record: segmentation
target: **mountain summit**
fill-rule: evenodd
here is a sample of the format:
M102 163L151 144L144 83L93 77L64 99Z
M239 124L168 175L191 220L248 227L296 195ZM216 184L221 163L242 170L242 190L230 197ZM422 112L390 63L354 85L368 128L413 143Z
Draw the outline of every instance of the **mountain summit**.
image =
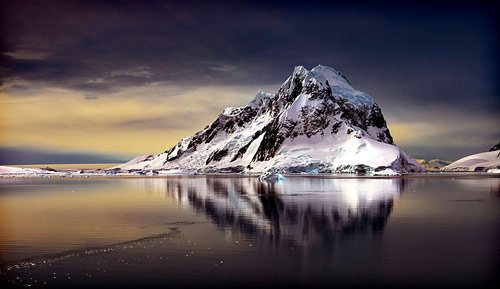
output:
M223 110L213 123L191 137L182 139L178 144L161 154L140 156L123 165L116 167L125 170L137 169L144 170L179 170L186 172L212 173L221 172L239 172L260 173L268 171L287 173L347 173L364 172L374 174L391 174L417 172L423 171L420 165L411 157L395 145L380 108L369 95L354 89L343 74L330 67L318 65L309 71L302 66L298 66L274 95L260 91L248 105L241 107L229 107Z

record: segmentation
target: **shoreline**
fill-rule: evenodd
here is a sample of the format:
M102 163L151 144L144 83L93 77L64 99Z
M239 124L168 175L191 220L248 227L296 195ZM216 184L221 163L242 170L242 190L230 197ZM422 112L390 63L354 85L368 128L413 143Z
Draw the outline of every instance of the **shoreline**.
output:
M217 173L201 174L177 173L157 175L142 175L131 173L116 174L94 173L77 173L73 174L69 172L62 171L58 172L41 174L0 174L0 179L43 179L47 178L54 179L94 179L98 178L107 179L125 179L148 178L161 178L184 177L200 177L223 178L258 178L260 174ZM282 174L287 178L309 178L332 179L400 179L411 178L415 179L422 178L459 178L463 179L480 177L483 178L500 178L500 173L474 172L427 172L423 173L417 173L398 175L376 175L336 174Z

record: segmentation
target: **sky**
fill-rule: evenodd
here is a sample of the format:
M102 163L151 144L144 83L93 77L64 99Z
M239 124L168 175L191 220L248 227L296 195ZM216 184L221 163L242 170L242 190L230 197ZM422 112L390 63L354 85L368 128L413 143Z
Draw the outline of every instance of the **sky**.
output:
M492 3L481 1L290 1L229 2L207 1L42 1L7 0L0 3L0 164L100 162L119 162L138 155L162 152L211 123L226 106L244 106L261 90L274 93L298 64L310 69L318 64L334 67L347 76L353 87L371 95L382 109L396 144L416 158L455 160L469 154L486 151L500 140L499 34L498 10Z

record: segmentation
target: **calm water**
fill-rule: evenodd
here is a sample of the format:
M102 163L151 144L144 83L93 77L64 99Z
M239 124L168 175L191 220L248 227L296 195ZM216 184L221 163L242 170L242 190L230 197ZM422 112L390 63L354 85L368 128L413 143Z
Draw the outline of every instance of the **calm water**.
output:
M168 178L0 179L0 285L18 287L72 288L76 286L89 287L130 286L188 287L299 286L322 285L404 287L448 286L453 287L494 286L499 274L500 178L474 177L439 177L388 179L333 179L290 177L283 182L271 184L260 182L255 178L209 177L166 177Z

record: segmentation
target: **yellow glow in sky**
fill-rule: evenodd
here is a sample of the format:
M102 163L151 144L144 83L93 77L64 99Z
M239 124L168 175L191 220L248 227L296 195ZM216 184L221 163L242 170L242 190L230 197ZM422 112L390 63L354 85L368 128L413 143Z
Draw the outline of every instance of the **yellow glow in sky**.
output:
M151 85L109 94L88 100L83 93L55 88L44 89L37 93L29 95L9 95L5 93L0 94L0 147L31 147L50 150L88 152L130 156L162 152L174 145L183 137L189 136L202 129L216 118L223 108L229 106L240 106L249 102L259 90L255 87L209 87L187 91L181 94L170 96L163 96L162 92L177 89L163 85Z
M37 90L14 94L0 93L0 147L32 148L62 152L73 152L96 153L130 158L138 155L161 153L176 144L181 138L192 135L212 122L226 106L241 106L247 104L258 91L259 87L245 86L204 87L191 90L166 84L156 84L145 86L129 88L116 92L89 96L81 92L57 88L41 88ZM429 147L441 145L446 147L470 145L478 145L478 139L463 139L464 132L477 130L477 126L488 128L490 120L479 116L470 116L470 121L457 125L452 125L446 120L447 116L440 116L441 122L431 121L411 122L405 117L398 116L384 110L388 125L396 144L404 147L417 145ZM260 88L265 91L275 92L278 85Z

